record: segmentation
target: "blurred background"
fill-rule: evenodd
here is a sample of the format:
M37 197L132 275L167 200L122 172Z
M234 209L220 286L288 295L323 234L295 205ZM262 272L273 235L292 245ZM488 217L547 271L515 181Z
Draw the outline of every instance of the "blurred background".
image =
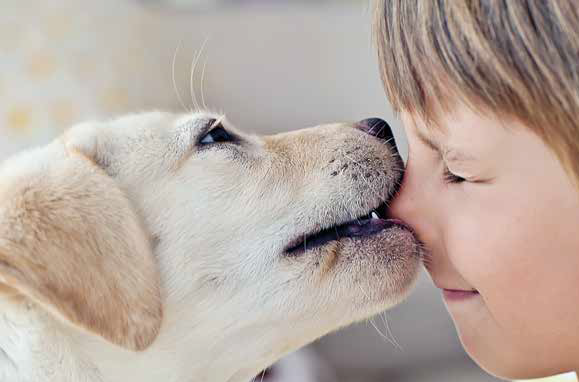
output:
M77 121L106 118L129 112L153 109L183 110L194 106L194 97L211 109L225 112L233 123L248 132L266 134L301 128L332 121L355 121L370 117L383 117L394 127L401 153L406 156L406 142L399 123L393 115L383 93L371 39L371 6L368 0L319 1L195 0L111 0L89 1L65 0L0 0L0 160L24 148L47 142ZM478 369L464 354L438 292L423 274L415 291L407 301L384 315L329 336L284 360L263 377L263 381L329 381L352 382L390 381L455 381L478 382L495 380Z

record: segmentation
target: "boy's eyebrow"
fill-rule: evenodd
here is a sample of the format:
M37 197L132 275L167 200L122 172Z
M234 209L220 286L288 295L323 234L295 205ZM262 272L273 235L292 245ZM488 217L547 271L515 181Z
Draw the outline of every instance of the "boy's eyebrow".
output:
M435 151L442 152L440 145L432 138L417 128L415 131L417 135L417 136L421 142L431 149Z
M450 161L457 162L471 161L475 159L474 155L467 154L458 150L451 148L445 147L434 139L420 130L416 130L417 136L422 143L431 149L439 153L445 159Z

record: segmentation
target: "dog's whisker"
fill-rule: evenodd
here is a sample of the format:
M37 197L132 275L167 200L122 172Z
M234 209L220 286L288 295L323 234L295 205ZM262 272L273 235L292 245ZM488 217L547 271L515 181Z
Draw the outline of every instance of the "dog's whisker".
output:
M394 138L392 137L385 141L386 144L388 144L394 141Z
M419 242L418 245L421 256L422 262L426 270L430 270L431 265L432 267L433 260L432 262L432 257L430 253L423 244Z
M194 60L191 61L190 78L190 95L192 104L191 111L198 110L199 110L199 108L197 104L195 95L193 79L194 79L194 69L195 71L194 64Z
M376 135L378 134L374 134L374 128L381 122L376 121L370 126L369 133L372 135ZM381 133L381 130L380 131Z
M206 58L203 65L201 79L201 89L200 87L201 93L201 99L204 110L207 110L208 108L205 102L205 96L204 92L205 82L205 78L206 68L208 60L208 57L206 57Z
M364 295L369 301L370 299L370 298L366 291L364 290L360 284L357 284L360 289Z
M376 136L380 136L380 135L384 130L384 126L380 127L380 128L377 134L376 135Z
M196 110L200 110L201 109L197 99L195 90L194 89L194 77L197 65L200 58L203 52L205 47L208 40L208 37L206 37L201 46L194 59L191 66L190 83L190 90L193 103Z
M187 111L187 108L184 103L179 90L178 91L177 83L175 77L175 68L177 55L179 50L182 43L182 40L180 40L175 50L172 61L172 77L173 87L179 102L181 105L184 111Z
M383 339L391 344L399 350L401 350L400 345L395 342L382 332L374 322L372 318L368 320L377 332Z
M381 337L392 344L394 346L401 350L400 346L395 340L393 341L381 331L380 330L374 322L372 318L370 318L369 321L376 330ZM358 284L359 288L369 301L371 301L369 296L367 292L364 290L360 284Z
M394 339L391 339L380 330L374 322L372 318L368 320L382 338L390 343L395 347L400 350L402 350L400 346L397 341L393 338ZM359 288L370 302L370 298L368 294L362 287L360 284L358 284ZM389 327L387 330L389 331Z
M387 312L383 312L380 316L382 318L384 325L386 329L386 333L391 339L397 349L401 351L403 350L402 347L396 339L391 329L387 319Z

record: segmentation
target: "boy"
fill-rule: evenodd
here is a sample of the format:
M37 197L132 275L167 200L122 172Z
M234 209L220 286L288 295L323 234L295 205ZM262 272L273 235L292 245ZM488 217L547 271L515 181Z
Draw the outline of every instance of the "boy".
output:
M386 93L394 108L399 112L409 139L409 161L399 196L392 205L393 214L412 226L429 251L427 267L435 285L440 288L465 350L487 372L503 378L536 378L579 369L579 15L575 1L474 0L470 1L378 0L375 16L375 34Z

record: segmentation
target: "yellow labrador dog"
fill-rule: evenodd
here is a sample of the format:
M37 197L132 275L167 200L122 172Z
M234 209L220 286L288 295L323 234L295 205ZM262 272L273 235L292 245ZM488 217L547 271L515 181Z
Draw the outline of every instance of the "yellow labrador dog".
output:
M420 248L411 231L398 221L388 219L386 205L403 175L388 124L375 118L352 125L334 124L267 137L246 135L229 124L222 116L202 112L183 115L152 113L133 115L109 122L80 124L50 145L18 155L0 167L0 380L11 382L138 382L246 381L284 355L329 332L382 311L401 301L412 287L420 262Z

